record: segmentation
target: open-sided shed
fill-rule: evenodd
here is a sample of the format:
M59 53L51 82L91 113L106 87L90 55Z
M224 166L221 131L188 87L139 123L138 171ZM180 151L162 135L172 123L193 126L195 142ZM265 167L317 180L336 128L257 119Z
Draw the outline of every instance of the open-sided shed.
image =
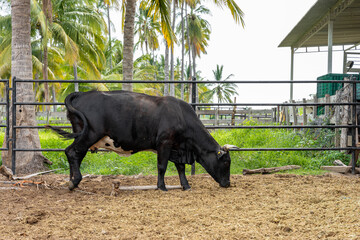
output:
M291 47L291 80L293 80L294 54L299 52L320 51L328 51L328 73L332 73L332 56L333 51L343 51L344 55L343 68L345 73L347 60L351 60L355 62L351 72L360 72L360 53L356 50L360 50L360 0L318 0L283 40L278 47ZM293 89L291 84L290 93L290 98L293 99ZM334 46L338 46L335 50Z

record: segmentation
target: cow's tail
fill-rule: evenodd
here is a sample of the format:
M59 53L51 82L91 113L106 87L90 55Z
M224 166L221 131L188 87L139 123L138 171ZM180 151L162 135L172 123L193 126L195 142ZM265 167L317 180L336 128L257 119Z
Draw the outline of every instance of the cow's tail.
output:
M63 130L59 127L52 126L48 125L45 126L45 128L50 129L54 131L58 134L67 139L73 139L85 135L88 129L88 123L86 118L82 112L73 107L72 102L74 98L78 97L78 93L73 93L65 98L65 105L67 109L69 117L71 114L75 114L77 116L81 119L83 123L83 127L81 131L79 132L75 132L71 133Z

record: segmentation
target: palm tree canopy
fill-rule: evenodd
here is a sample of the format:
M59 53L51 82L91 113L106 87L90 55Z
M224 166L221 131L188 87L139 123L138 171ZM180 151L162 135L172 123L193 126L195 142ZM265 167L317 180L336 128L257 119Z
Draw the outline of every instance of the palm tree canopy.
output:
M215 95L219 103L221 103L226 102L231 103L233 102L231 97L235 95L238 95L237 89L237 85L233 83L230 83L224 82L229 79L234 75L232 74L228 75L224 80L222 76L223 74L223 65L219 66L218 64L215 71L214 69L213 71L214 77L216 81L219 81L219 83L215 83L216 86L212 89L208 91L203 93L204 97L205 98L209 101L215 97ZM208 84L211 85L215 85L213 84Z

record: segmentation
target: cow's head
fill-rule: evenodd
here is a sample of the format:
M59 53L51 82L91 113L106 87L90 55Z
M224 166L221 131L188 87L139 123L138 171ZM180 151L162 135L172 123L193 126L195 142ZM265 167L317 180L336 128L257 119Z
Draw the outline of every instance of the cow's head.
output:
M234 150L239 149L238 147L231 145L225 145L222 147L213 152L210 152L201 157L198 161L205 169L214 179L215 181L219 183L221 187L229 187L230 185L230 170L231 160L229 152L230 150Z

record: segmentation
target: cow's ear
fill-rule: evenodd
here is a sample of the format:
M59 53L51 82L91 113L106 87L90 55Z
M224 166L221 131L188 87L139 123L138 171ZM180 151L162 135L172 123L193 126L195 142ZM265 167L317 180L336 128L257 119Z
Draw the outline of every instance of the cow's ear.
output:
M222 150L218 150L217 153L217 159L220 159L222 156L226 154L226 152Z

